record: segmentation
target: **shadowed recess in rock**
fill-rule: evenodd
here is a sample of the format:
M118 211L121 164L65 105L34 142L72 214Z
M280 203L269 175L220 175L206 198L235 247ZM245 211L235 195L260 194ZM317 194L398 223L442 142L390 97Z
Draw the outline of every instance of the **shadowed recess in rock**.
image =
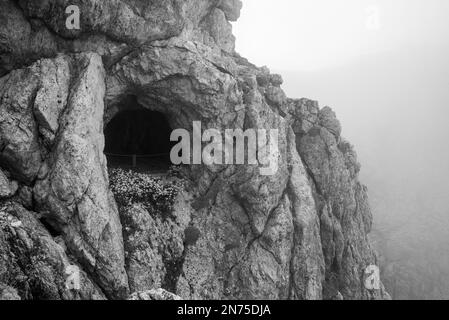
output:
M116 167L134 167L149 171L168 169L170 163L169 154L173 144L170 140L171 129L164 114L156 111L151 111L136 104L127 108L115 115L107 125L105 129L105 153L108 159L109 166Z

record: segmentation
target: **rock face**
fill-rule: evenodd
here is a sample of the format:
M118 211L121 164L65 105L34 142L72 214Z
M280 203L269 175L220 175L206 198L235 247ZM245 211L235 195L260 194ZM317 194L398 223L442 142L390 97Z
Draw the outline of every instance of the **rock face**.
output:
M148 291L135 293L130 296L129 300L146 300L144 301L153 300L165 301L170 300L181 300L181 298L180 297L166 291L162 289L156 289L158 290L153 289Z
M75 257L68 255L64 240L59 237L53 237L40 222L36 214L28 211L14 202L2 203L0 210L0 281L14 287L14 289L1 285L4 289L2 295L12 297L27 299L106 299L99 287L92 282L85 272L80 271L80 290L71 290L66 285L67 280L65 274L69 266L78 266Z
M235 53L231 22L238 19L242 3L238 0L203 0L147 1L139 0L63 1L49 0L44 2L0 0L0 198L2 202L0 232L0 283L9 296L39 299L124 299L132 292L140 292L131 298L158 299L149 290L164 288L186 299L365 299L389 297L383 289L370 291L363 287L365 268L378 262L367 238L372 222L366 189L358 180L359 165L353 147L341 137L341 126L331 108L320 109L314 101L288 99L281 88L282 78L252 64ZM278 171L272 176L262 175L258 167L250 165L194 165L181 168L190 183L167 218L154 218L143 208L136 206L126 211L118 208L111 192L104 149L103 127L121 110L121 101L134 95L142 107L163 113L172 127L192 130L192 121L201 121L203 129L279 129ZM80 30L67 30L65 8L71 4L78 5L81 15ZM65 272L68 265L76 265L81 271L81 286L74 289L67 289Z

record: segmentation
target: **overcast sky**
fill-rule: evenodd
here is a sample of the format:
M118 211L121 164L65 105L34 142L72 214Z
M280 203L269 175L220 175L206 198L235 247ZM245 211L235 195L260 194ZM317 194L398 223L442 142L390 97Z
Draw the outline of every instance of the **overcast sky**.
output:
M275 70L312 70L339 65L362 55L395 50L399 48L425 45L430 46L449 46L449 1L445 0L275 0L243 0L244 5L240 20L233 25L237 39L237 51L259 65L266 65Z

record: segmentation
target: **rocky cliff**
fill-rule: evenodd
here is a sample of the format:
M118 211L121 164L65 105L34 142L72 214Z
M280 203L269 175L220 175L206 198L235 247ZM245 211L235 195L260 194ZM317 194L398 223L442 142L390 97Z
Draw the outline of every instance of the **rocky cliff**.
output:
M333 111L307 99L288 99L281 88L282 78L250 63L235 52L231 22L239 19L241 0L120 0L56 1L0 0L0 297L29 299L124 299L134 293L163 288L186 299L359 299L386 298L384 290L367 290L364 286L365 268L378 262L367 238L372 222L366 189L358 180L359 165L353 147L341 137L341 127ZM204 128L279 129L279 169L274 176L261 175L258 167L247 165L193 165L180 168L189 185L178 196L169 215L157 216L137 204L124 208L117 205L112 192L104 149L104 127L121 110L123 100L133 95L142 107L163 113L173 128L191 129L193 121L201 121ZM68 29L66 7L77 4L80 14L80 29ZM78 288L67 286L67 270L74 266L79 267L81 280Z

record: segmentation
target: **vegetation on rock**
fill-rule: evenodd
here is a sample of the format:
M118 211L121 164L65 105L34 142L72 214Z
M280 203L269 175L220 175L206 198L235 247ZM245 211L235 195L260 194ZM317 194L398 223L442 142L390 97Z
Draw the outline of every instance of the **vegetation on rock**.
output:
M128 169L112 168L109 170L110 182L110 187L119 206L126 207L136 204L142 204L148 212L159 213L163 214L171 211L174 203L175 199L182 187L181 182L162 182L162 180L154 177L147 173L141 173Z

